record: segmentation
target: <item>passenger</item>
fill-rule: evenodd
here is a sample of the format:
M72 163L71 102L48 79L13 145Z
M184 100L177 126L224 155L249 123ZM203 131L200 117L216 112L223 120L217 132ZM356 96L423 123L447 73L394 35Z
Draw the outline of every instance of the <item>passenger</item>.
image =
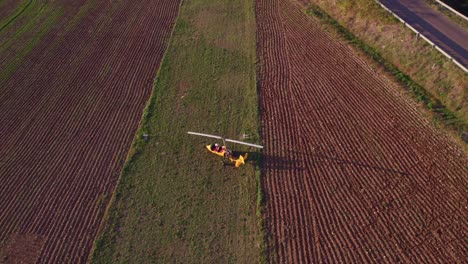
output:
M220 144L215 143L214 147L215 145L214 150L216 152L220 152L221 148L219 145Z

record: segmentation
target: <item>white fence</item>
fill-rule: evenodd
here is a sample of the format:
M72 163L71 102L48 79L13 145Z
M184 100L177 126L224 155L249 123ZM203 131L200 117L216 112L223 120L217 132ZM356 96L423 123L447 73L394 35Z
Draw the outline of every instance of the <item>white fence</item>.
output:
M405 21L396 14L392 12L392 11L377 0L375 0L380 6L389 12L406 26L416 33L416 36L423 38L425 41L429 43L432 47L436 49L444 55L450 60L463 70L466 73L468 73L468 69L465 67L459 62L453 58L439 47L436 45L426 37L419 32Z
M466 17L465 16L454 9L441 1L437 0L434 1L438 2L441 5L448 9L457 15L464 19L468 21L468 18Z

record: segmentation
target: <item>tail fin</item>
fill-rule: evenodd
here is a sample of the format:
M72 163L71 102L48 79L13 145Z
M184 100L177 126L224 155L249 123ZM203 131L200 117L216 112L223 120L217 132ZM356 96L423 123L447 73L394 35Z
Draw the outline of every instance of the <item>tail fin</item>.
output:
M239 167L243 164L245 164L245 160L247 160L248 154L247 152L244 156L240 155L238 159L237 161L236 159L235 167Z

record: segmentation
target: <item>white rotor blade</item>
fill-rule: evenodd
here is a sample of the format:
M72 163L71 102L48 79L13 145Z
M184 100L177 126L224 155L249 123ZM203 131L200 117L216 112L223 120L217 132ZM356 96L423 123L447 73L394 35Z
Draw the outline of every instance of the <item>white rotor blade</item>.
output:
M214 135L200 133L194 132L189 132L191 131L187 132L188 134L201 136L213 138L219 139L223 139L222 137Z
M225 139L225 141L234 143L246 145L258 148L263 148L263 146L249 143L244 142L235 140L227 139Z
M190 132L189 130L188 134L194 135L207 137L219 139L224 140L227 142L229 142L246 145L258 148L263 148L263 146L249 143L244 142L230 139L224 139L223 137L214 135L201 133L195 132Z

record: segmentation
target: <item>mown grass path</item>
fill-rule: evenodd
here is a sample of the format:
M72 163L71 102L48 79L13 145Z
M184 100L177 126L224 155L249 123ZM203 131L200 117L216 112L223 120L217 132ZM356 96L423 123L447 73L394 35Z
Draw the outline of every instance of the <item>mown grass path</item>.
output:
M212 140L187 135L187 131L197 131L239 139L243 133L248 133L251 141L259 143L257 121L257 102L255 76L255 27L253 3L245 0L225 1L197 0L183 2L170 45L157 77L151 99L147 107L140 129L121 177L104 225L101 237L96 241L92 263L128 261L134 263L176 261L182 263L225 263L230 262L249 263L259 258L262 241L257 225L255 210L256 193L255 160L251 161L245 166L239 169L229 166L223 166L218 158L209 154L203 147ZM233 149L247 151L249 149L232 145ZM148 134L149 141L142 140L142 134Z

